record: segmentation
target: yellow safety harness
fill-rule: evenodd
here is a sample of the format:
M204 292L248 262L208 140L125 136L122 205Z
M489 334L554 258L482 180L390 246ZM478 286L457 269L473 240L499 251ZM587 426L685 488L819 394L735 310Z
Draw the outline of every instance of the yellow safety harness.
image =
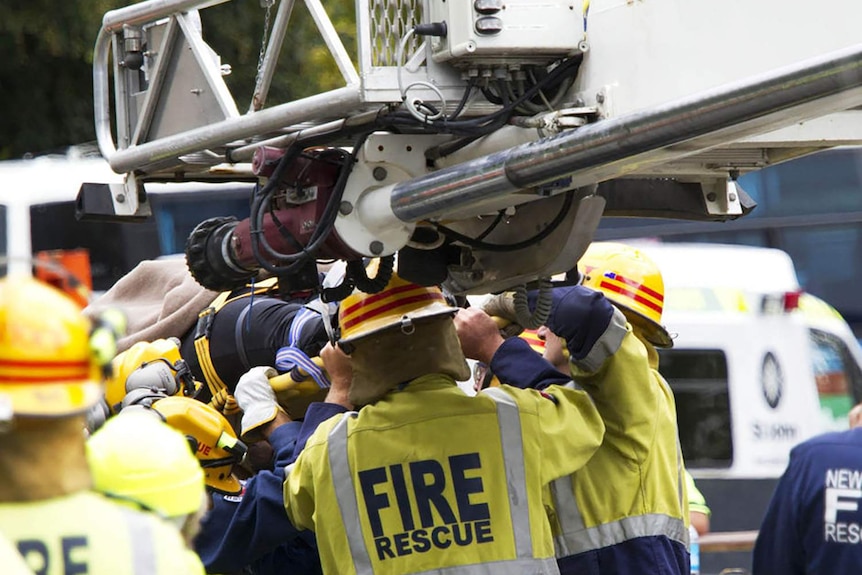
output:
M236 401L225 384L216 371L212 361L209 344L213 322L217 313L227 304L241 298L252 297L260 295L270 295L278 290L278 278L269 278L248 285L240 291L234 290L220 293L208 307L199 313L195 332L194 345L198 361L204 376L205 381L212 395L210 405L227 415L231 415L240 411Z

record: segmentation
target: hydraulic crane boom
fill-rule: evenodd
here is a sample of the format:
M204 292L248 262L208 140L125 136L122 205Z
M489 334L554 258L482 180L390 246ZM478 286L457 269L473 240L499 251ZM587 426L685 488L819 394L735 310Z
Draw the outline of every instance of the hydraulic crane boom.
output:
M638 215L708 220L737 219L755 206L736 182L737 175L833 146L858 144L862 137L858 107L862 102L862 48L854 24L862 14L862 6L852 0L823 0L816 8L830 26L811 27L810 5L786 0L613 0L536 2L525 0L356 0L357 64L348 55L320 0L303 0L345 81L343 87L290 102L266 102L296 0L280 0L248 112L241 114L223 80L221 62L202 38L198 9L217 9L221 1L150 0L106 13L93 55L98 145L114 170L128 175L124 186L85 186L78 201L83 216L135 217L147 213L146 182L168 179L258 179L249 221L226 218L201 223L190 239L186 257L197 280L214 289L226 289L263 271L307 288L314 258L356 259L398 254L399 272L420 283L441 283L458 295L498 290L570 269L585 250L602 215ZM117 108L112 117L108 101L112 88Z

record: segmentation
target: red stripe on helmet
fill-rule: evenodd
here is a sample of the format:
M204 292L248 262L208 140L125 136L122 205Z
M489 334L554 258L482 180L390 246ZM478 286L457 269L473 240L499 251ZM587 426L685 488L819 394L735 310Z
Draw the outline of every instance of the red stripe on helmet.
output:
M85 361L72 362L66 361L53 362L18 360L0 360L0 383L49 384L67 380L85 380L90 378L90 365Z
M605 276L611 279L618 281L637 290L641 291L659 301L663 303L663 295L653 290L641 283L634 281L615 273L612 273Z
M439 293L429 292L425 292L414 296L397 299L391 303L376 308L349 318L344 318L341 325L342 329L348 329L363 321L371 320L392 310L407 305L420 302L431 301L440 301L445 302L445 298Z
M635 301L642 304L647 307L654 310L658 313L662 313L662 305L654 302L638 294L634 291L611 283L603 280L598 287L618 293Z
M420 286L408 283L400 286L396 286L366 297L354 304L342 310L341 315L346 316L356 312L359 308L372 305L377 302L395 295L417 289L425 289Z
M10 368L11 369L39 369L44 368L59 369L63 368L70 369L77 369L88 370L89 364L85 361L57 361L35 360L9 359L0 359L0 369Z

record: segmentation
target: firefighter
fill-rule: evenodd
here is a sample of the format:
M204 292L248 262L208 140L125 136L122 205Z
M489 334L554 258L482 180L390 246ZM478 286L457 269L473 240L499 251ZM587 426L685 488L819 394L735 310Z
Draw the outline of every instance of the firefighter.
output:
M601 444L604 427L589 396L580 390L558 386L545 394L508 387L491 388L471 398L455 383L470 376L452 317L457 310L449 306L440 290L411 284L394 275L384 290L374 295L356 292L341 301L339 310L340 348L350 353L351 380L348 401L361 409L325 419L304 443L304 449L288 470L284 488L284 506L294 526L316 531L323 573L353 574L380 573L395 574L442 570L454 573L557 573L552 539L541 496L543 486L582 467ZM242 429L269 433L283 416L268 389L265 367L241 377L235 396L243 411ZM336 370L328 359L324 357L327 373ZM548 364L535 353L535 362Z
M175 529L156 516L128 509L91 490L92 479L85 456L85 411L101 398L103 369L90 346L90 324L76 303L60 291L28 276L11 276L0 279L0 406L4 425L0 431L0 472L4 478L0 490L0 534L12 541L31 568L39 574L60 575L85 572L91 575L154 574L199 574L201 565L189 561L190 554Z
M607 428L602 446L579 472L551 484L552 522L555 529L556 552L562 574L632 574L681 575L689 573L688 536L688 506L672 391L659 373L657 347L672 347L672 339L662 325L663 283L659 268L638 249L617 243L593 243L578 263L584 285L554 289L553 311L546 325L539 330L546 342L545 357L561 370L570 369L575 381L590 393ZM501 348L484 352L492 370L504 383L524 379L519 359L526 350L507 341ZM497 296L486 307L491 313L517 320L506 296ZM612 301L615 309L604 309L603 301Z
M213 494L211 509L203 519L200 532L195 540L195 548L209 573L237 572L251 566L255 575L275 575L289 570L292 575L318 575L321 570L316 541L313 532L295 528L284 511L284 468L295 459L295 452L321 421L354 408L347 398L351 377L349 369L338 359L341 354L329 343L319 352L325 363L331 384L324 401L311 403L302 422L292 420L281 406L268 380L274 370L264 366L254 368L242 376L236 388L237 400L247 410L243 414L244 439L248 441L268 441L274 452L274 464L271 469L262 469L244 483L242 493L236 496Z
M111 498L135 508L154 512L175 526L189 546L198 529L199 522L207 506L204 473L186 436L166 424L155 410L143 407L125 409L117 416L111 418L89 438L86 444L87 459L92 474L95 489Z

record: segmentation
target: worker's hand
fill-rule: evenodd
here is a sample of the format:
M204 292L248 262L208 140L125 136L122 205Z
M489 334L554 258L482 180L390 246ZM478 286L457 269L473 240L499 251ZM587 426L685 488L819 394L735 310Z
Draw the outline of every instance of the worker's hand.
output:
M454 318L454 322L464 355L468 358L477 360L489 365L492 358L504 340L495 321L485 312L477 308L466 308L459 310Z
M611 305L600 292L581 286L567 286L553 288L550 312L545 324L550 331L568 342L570 349L573 342L579 342L585 332L588 325L602 324L607 325L613 312ZM528 295L528 305L531 311L537 307L538 291L530 291Z
M263 438L260 428L272 421L279 415L284 413L278 404L275 393L268 379L279 374L274 368L266 366L259 366L251 369L240 378L233 395L243 412L241 423L241 436L248 441L257 441Z
M503 293L494 295L484 301L481 307L484 312L490 316L499 318L503 320L503 325L497 326L505 332L506 337L513 337L518 335L525 329L518 322L518 317L515 308L513 292L505 292Z
M319 354L331 382L331 386L324 402L338 404L343 406L350 410L354 409L353 404L349 401L348 394L352 379L353 372L349 357L339 348L328 342Z

